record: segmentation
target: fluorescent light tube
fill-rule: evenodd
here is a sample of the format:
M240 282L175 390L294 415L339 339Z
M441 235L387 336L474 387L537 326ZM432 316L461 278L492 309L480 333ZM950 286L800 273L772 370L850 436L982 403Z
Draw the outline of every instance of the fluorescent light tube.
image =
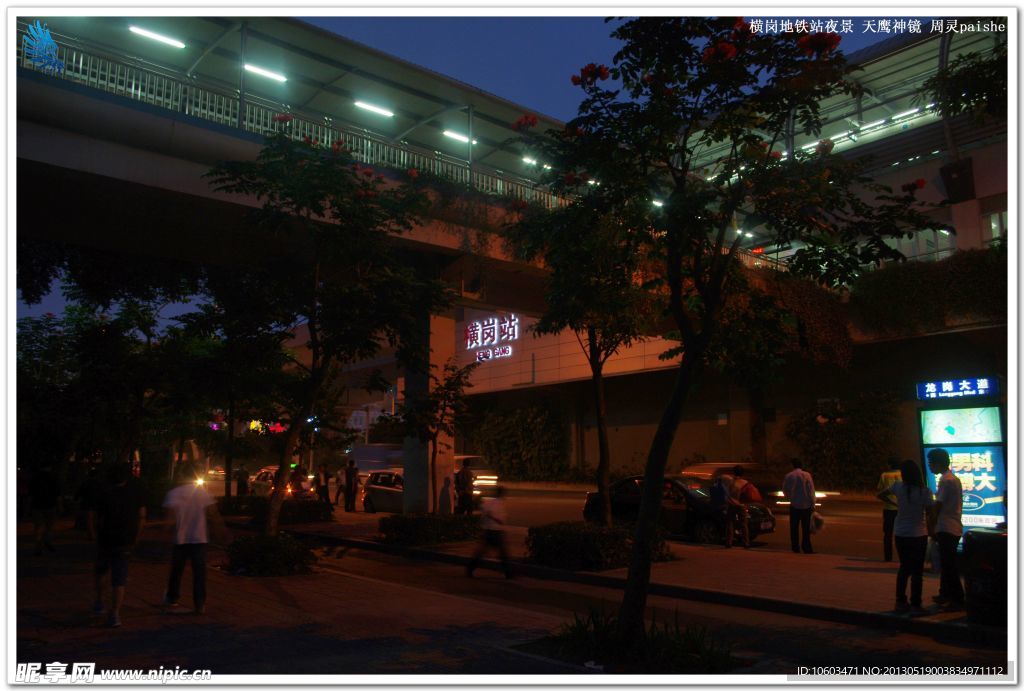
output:
M244 67L247 71L281 82L287 81L287 78L283 75L249 64L245 64Z
M175 39L171 38L134 26L129 26L129 30L133 33L171 46L177 48L182 49L186 47L184 43Z
M355 105L360 108L386 117L394 117L394 112L360 101L355 101Z

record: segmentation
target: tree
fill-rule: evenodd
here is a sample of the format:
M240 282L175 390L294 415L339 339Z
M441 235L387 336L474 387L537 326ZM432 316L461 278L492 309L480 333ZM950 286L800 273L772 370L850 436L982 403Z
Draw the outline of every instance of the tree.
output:
M255 196L262 204L254 219L278 241L259 267L262 284L257 298L269 324L292 332L300 347L292 364L297 376L284 401L288 424L266 526L267 535L276 535L288 464L325 398L342 383L342 366L372 357L386 347L393 348L400 362L422 364L426 351L421 316L438 310L447 300L442 284L424 268L414 266L398 253L392 237L411 228L426 198L414 188L417 170L407 171L401 183L356 162L338 141L329 147L309 138L296 142L288 133L290 117L277 116L283 130L269 137L255 161L220 162L207 174L217 191Z
M632 557L618 624L621 641L643 641L643 619L650 576L650 554L668 454L695 379L699 378L721 322L722 309L734 288L731 270L746 229L775 244L799 246L789 269L813 276L826 286L841 286L866 263L899 256L884 241L930 225L925 215L910 209L915 186L898 196L864 176L856 164L832 153L832 142L822 141L812 150L793 151L793 132L819 133L823 124L818 105L824 98L858 88L845 78L850 69L837 49L840 36L827 33L783 35L753 33L741 18L648 18L626 21L611 34L624 43L610 67L590 63L571 79L585 91L578 117L569 122L562 136L573 143L552 166L552 188L570 196L600 195L622 208L647 200L649 224L632 229L643 236L644 255L660 265L657 288L667 298L667 316L683 350L674 383L649 450Z
M430 505L432 514L438 510L438 499L437 456L442 435L454 435L456 423L466 410L465 390L472 386L470 379L473 373L480 363L476 362L460 367L450 358L444 365L442 376L430 375L431 384L429 394L423 399L410 401L402 417L412 437L417 437L420 441L429 444L429 464L431 500Z
M650 328L654 297L644 280L642 247L643 235L633 229L646 223L647 209L634 204L620 205L600 194L590 194L552 212L536 207L526 209L518 221L505 230L506 239L520 258L529 261L541 260L549 272L546 279L545 312L533 329L536 334L556 334L568 329L575 335L590 367L599 452L596 480L602 508L602 522L610 527L612 520L609 487L610 457L604 377L604 366L610 357L642 336L644 330ZM570 143L561 134L549 132L526 138L525 142L533 155L541 155L547 160L559 160Z
M945 64L945 53L942 59L943 63L939 71L924 82L920 99L934 102L939 112L947 119L965 112L977 120L1005 120L1008 116L1008 35L1005 31L992 33L996 44L993 51L984 53L974 52L960 55L949 64ZM945 34L941 50L948 52L952 34ZM1006 18L994 18L993 23L1003 22Z

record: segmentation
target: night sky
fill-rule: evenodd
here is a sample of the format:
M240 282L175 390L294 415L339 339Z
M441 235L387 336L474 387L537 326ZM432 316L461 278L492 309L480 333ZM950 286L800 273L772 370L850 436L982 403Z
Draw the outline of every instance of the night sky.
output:
M619 44L608 36L617 22L607 23L600 17L341 17L303 17L320 27L522 105L527 109L563 120L574 118L581 94L579 89L571 85L569 77L589 62L610 64ZM878 18L858 17L854 19L855 32L843 35L842 48L848 54L892 35L865 32L863 27L866 20ZM26 306L18 299L16 316L39 316L48 311L61 312L65 303L59 294L50 294L40 305ZM841 17L820 17L837 20Z

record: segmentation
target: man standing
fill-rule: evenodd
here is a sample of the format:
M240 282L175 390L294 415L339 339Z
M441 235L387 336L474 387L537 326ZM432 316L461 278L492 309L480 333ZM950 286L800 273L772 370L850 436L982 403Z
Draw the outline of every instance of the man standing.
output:
M334 504L338 505L340 499L345 490L346 484L345 478L346 474L345 464L344 464L338 468L335 474L336 488L334 499Z
M111 467L108 476L108 485L96 493L95 503L90 505L87 514L87 524L89 536L97 541L97 554L95 566L95 602L93 611L98 614L104 613L102 597L103 579L108 569L111 574L112 601L107 624L112 627L121 627L120 610L124 600L128 568L128 560L132 547L137 543L143 529L146 513L144 493L136 480L132 477L130 467L124 463L119 463Z
M887 563L892 561L893 553L893 544L894 526L898 510L898 506L895 494L889 491L894 483L901 480L899 467L900 461L891 457L888 463L888 469L881 474L877 487L877 492L883 504L883 539L884 559Z
M939 548L941 573L939 594L933 597L934 602L952 607L962 607L964 600L964 592L957 566L957 547L963 533L962 517L962 486L960 480L950 471L950 457L945 449L932 449L927 455L929 467L932 473L942 476L938 479L936 496L932 514L934 526L933 532Z
M738 524L743 541L744 548L750 549L749 515L744 498L748 492L747 488L750 484L743 476L744 470L741 465L736 465L733 470L733 475L728 500L726 530L726 547L731 547L734 539L735 530Z
M471 578L483 555L489 547L494 547L498 552L506 578L512 578L505 539L505 527L507 523L507 515L504 499L505 491L503 486L496 486L494 497L485 498L481 510L481 517L482 539L466 568L466 575Z
M330 474L328 471L326 464L321 464L316 479L318 499L323 502L329 505L331 504L329 489Z
M208 524L212 522L218 531L223 531L223 524L213 499L203 486L196 481L197 471L193 463L187 463L180 468L177 486L168 492L163 503L173 518L174 542L169 580L163 604L174 607L178 605L181 592L181 581L186 563L190 561L193 575L193 597L195 614L205 613L206 591L206 559L209 536Z
M783 492L790 504L790 528L791 548L794 553L799 553L801 546L805 555L814 553L810 539L810 527L815 504L815 491L812 477L810 473L802 469L802 462L796 458L792 459L793 470L784 477L783 484Z
M356 466L354 459L350 459L345 471L345 511L350 512L355 511L356 493L359 483L358 469Z

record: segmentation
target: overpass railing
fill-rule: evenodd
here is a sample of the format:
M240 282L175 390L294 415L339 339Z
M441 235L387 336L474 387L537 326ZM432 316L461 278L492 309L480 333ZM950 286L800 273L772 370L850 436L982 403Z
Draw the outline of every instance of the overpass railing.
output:
M76 44L71 38L52 33L58 49L56 57L65 65L62 73L44 72L54 78L88 86L135 101L266 136L279 130L280 126L273 117L285 113L292 116L290 135L298 140L308 137L329 146L338 141L364 163L401 170L412 168L471 186L486 193L542 204L548 209L565 204L562 198L536 187L534 182L478 164L469 165L466 161L437 152L394 141L367 131L301 113L247 94L244 100L244 116L239 118L240 99L238 93L166 71L155 65L140 65L128 59L104 54L100 51ZM17 47L17 64L26 69L44 73L26 54L23 39L28 25L19 21Z

